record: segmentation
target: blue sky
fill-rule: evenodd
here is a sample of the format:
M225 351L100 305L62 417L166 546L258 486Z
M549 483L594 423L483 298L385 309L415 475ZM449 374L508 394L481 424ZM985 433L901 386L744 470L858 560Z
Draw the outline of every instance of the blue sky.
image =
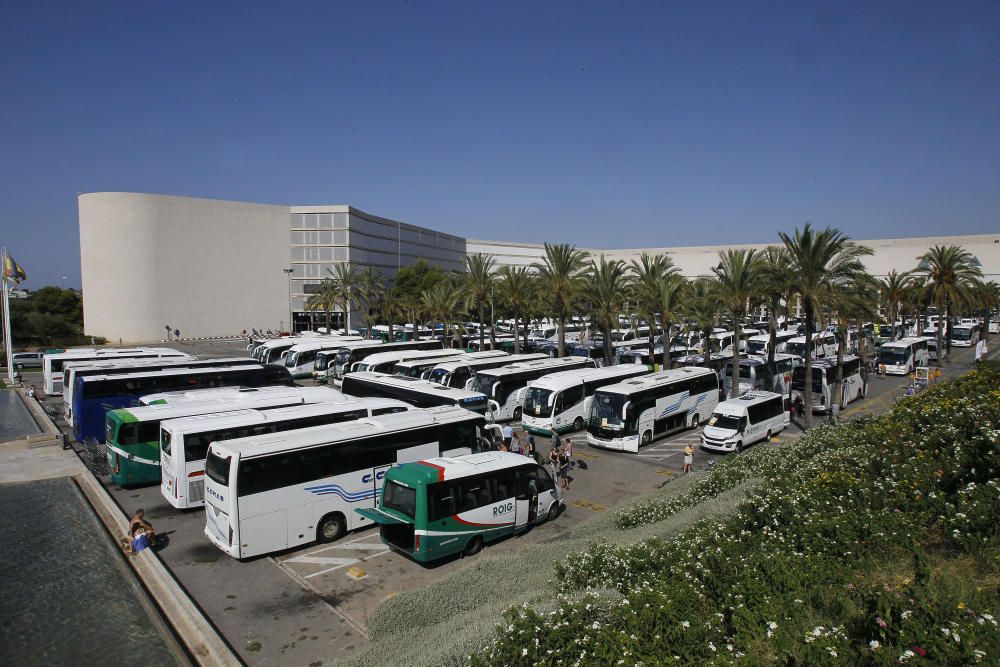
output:
M575 243L586 247L631 247L768 241L804 222L836 226L856 238L995 232L1000 208L1000 3L742 3L301 2L297 3L30 3L5 0L0 11L0 239L27 270L32 290L47 284L80 285L76 192L141 191L274 203L346 203L377 214L474 238Z

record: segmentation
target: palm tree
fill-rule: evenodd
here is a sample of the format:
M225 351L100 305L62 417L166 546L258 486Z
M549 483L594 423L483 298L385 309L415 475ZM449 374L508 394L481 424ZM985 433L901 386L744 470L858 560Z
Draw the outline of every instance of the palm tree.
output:
M503 266L499 272L499 279L497 285L497 292L512 312L514 321L514 354L520 354L519 327L528 309L534 290L534 276L527 267L521 266L517 267Z
M694 323L701 333L704 343L704 360L706 367L711 363L711 334L718 321L723 309L717 280L706 277L699 277L691 283L686 304L685 313Z
M670 332L673 320L677 319L683 306L683 302L688 290L689 284L680 274L672 275L661 282L657 294L657 310L660 314L663 346L662 361L662 369L670 369L670 351L671 341Z
M393 286L385 289L377 303L378 314L381 319L387 322L388 326L388 337L389 341L394 340L394 324L403 311L402 306L402 298L397 287Z
M344 334L348 334L349 322L350 307L357 304L357 292L359 285L359 275L358 268L350 262L337 263L333 270L327 269L333 284L337 302L343 309L343 324Z
M443 323L444 347L449 347L449 334L456 316L461 310L461 294L446 282L441 282L424 291L421 296L421 303L425 312L433 321Z
M776 349L777 319L781 312L785 312L785 329L791 314L791 277L790 260L786 248L778 246L768 246L761 254L760 283L759 289L767 305L769 324L769 338L767 354L767 362L769 368L773 367Z
M914 272L924 277L930 297L936 305L939 318L936 333L940 365L942 355L946 360L950 354L951 315L954 307L968 301L970 290L975 281L982 277L982 272L974 263L974 256L958 245L936 245L917 258L920 263ZM942 325L942 316L947 330Z
M882 301L886 309L886 317L889 325L894 327L897 318L901 315L901 304L907 303L908 292L913 283L913 276L911 272L907 271L900 273L892 269L879 285L879 289ZM902 323L905 332L905 319Z
M861 274L854 282L843 286L834 294L834 300L838 329L837 371L834 391L831 397L831 404L837 400L842 411L844 407L844 398L842 390L843 376L843 362L846 350L849 323L867 319L874 319L878 293L882 285L869 275ZM860 334L862 328L858 327L859 336L858 341L861 357L861 368L864 369L866 358L863 338Z
M612 340L611 333L618 325L618 317L621 312L627 288L625 263L619 260L609 261L602 255L598 261L592 261L586 276L586 285L592 318L598 323L603 335L603 349L605 366L610 366L612 359Z
M588 257L587 253L576 249L572 244L553 244L545 243L545 256L542 262L533 264L533 268L537 272L539 289L551 306L551 311L557 319L558 353L559 357L565 356L565 335L566 321L579 293L582 283L582 274Z
M358 286L357 291L361 301L365 304L366 338L372 338L372 331L375 315L379 308L379 303L385 292L385 278L378 269L372 266L365 266L361 271L358 277ZM390 341L392 340L390 331Z
M988 346L989 340L989 327L993 310L1000 307L1000 285L995 281L981 282L977 283L975 291L976 296L977 306L983 310L984 321L983 339Z
M332 279L328 278L324 278L315 292L310 295L306 303L306 308L315 311L321 311L325 313L325 318L326 328L328 333L332 331L332 310L336 307L337 303L336 287Z
M811 345L815 316L822 311L823 303L831 299L831 294L839 288L854 282L865 270L860 258L872 254L872 250L854 242L838 230L828 227L821 231L815 230L809 222L801 229L797 229L792 237L783 232L779 234L789 254L794 282L804 310L806 331L806 346L804 396L806 429L812 425L812 360Z
M669 280L680 275L669 256L665 255L652 256L643 252L638 260L632 260L629 265L629 287L640 317L648 323L650 334L648 342L648 352L651 359L654 355L654 347L656 314L660 312L662 288ZM669 338L669 333L664 330L664 338Z
M494 270L496 265L495 258L491 255L477 254L466 256L465 287L478 309L479 339L479 350L484 349L484 334L485 304L491 298L495 283L495 277Z
M736 398L740 395L739 384L739 345L741 338L742 318L746 315L749 302L758 297L761 268L761 262L754 249L728 249L719 252L720 263L712 269L719 282L720 294L733 319L734 333L732 356L732 375L731 398Z

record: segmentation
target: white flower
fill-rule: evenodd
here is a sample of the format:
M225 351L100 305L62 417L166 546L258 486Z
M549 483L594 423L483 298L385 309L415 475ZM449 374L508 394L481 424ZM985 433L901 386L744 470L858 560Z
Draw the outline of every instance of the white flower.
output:
M880 648L880 644L877 640L874 640L870 641L869 646L872 650L876 650Z
M522 651L522 657L523 657L527 656L528 652L528 650L527 648L523 648Z
M690 626L690 622L685 620L680 623L682 627L687 628L691 627Z

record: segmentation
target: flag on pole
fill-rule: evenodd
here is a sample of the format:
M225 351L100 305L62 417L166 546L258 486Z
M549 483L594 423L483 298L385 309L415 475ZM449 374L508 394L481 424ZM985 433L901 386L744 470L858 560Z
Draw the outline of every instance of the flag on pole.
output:
M3 277L14 282L15 284L19 284L27 278L25 271L9 254L4 257Z

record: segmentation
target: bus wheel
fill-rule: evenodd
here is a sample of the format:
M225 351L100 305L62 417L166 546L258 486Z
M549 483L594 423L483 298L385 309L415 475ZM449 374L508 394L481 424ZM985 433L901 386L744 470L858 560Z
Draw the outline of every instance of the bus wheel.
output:
M696 429L700 424L700 417L701 416L696 413L692 416L691 424L691 428Z
M573 429L578 432L583 430L583 421L581 417L577 417L573 423Z
M741 453L743 452L744 448L744 446L742 440L738 440L736 444L736 452Z
M482 537L476 536L469 541L463 551L463 557L470 557L479 553L483 546L483 542Z
M522 408L518 407L514 409L513 416L513 421L517 421L521 420L522 416Z
M766 434L765 442L771 443L770 442L772 437L772 433L769 429Z
M342 515L338 513L334 513L323 517L317 528L317 541L321 543L327 543L332 542L342 537L346 532L346 523Z
M651 440L651 431L645 431L641 438L641 445L645 446L649 444Z
M559 502L555 502L551 505L547 515L547 521L550 522L554 521L559 515L561 512L561 507Z

